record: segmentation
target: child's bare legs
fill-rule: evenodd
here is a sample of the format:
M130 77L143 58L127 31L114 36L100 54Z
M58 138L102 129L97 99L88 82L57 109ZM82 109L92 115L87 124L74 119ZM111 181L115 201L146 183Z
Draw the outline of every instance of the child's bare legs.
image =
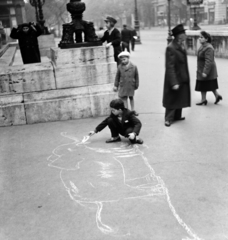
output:
M125 108L128 108L128 100L127 102L128 98L126 97L119 97L124 103Z
M134 111L134 97L132 95L130 98L129 96L130 102L131 110Z

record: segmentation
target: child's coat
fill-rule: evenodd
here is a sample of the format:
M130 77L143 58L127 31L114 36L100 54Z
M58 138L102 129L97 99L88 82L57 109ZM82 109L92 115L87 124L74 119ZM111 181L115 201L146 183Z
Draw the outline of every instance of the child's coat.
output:
M119 97L134 96L134 92L139 86L139 76L137 67L130 62L127 67L121 64L118 66L118 70L116 76L114 86L118 88Z

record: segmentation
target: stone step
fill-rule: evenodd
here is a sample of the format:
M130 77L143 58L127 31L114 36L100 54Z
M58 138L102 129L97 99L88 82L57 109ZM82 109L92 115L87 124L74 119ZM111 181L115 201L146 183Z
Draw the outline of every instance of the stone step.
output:
M15 94L13 95L5 95L0 97L0 126L7 126L18 125L22 125L26 124L26 120L25 111L23 100L23 95L21 94Z
M116 93L112 92L113 84L106 84L104 85L100 85L84 87L77 88L71 89L66 89L54 90L41 93L36 93L24 94L24 98L26 115L28 124L53 121L58 121L75 119L91 117L108 115L110 113L109 104L111 100L117 97Z
M109 115L110 111L109 104L111 100L117 98L117 94L112 91L113 84L105 84L103 85L98 85L66 89L53 90L41 92L18 94L2 95L0 98L0 126L5 126L29 124L39 123L53 121L59 121L75 119Z
M51 62L47 62L45 63L38 63L12 66L4 68L0 73L0 94L5 93L20 93L49 90L52 89L56 89L56 85L53 70L53 66Z

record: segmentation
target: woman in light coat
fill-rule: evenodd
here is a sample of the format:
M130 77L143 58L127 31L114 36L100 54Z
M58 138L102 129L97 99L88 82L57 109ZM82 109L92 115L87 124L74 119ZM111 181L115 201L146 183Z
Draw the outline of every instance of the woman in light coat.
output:
M195 90L201 92L202 98L201 102L200 102L195 105L207 105L206 93L209 91L213 92L215 96L215 104L217 104L221 99L222 101L222 96L218 94L217 88L218 90L218 85L217 76L218 78L216 65L214 57L214 49L212 45L211 44L211 38L210 34L204 31L200 32L200 36L199 40L201 44L201 46L198 51L197 62L197 78Z

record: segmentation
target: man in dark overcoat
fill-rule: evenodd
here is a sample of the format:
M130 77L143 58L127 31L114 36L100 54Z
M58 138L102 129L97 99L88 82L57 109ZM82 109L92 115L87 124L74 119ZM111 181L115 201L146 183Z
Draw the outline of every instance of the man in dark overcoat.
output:
M18 28L13 28L11 32L10 37L14 39L18 39L22 58L24 64L36 63L41 62L40 51L39 52L38 39L38 35L39 37L42 33L42 29L38 24L30 23L25 23L23 24L18 26Z
M165 68L166 66L165 76L163 98L163 105L166 109L165 114L165 126L169 127L173 121L183 120L186 119L182 117L182 108L190 107L191 103L190 88L190 80L187 59L187 54L184 45L186 38L185 30L182 24L181 24L176 26L176 27L172 29L172 35L174 36L174 40L169 44L166 50L166 63Z
M129 53L130 51L130 43L132 36L132 32L131 30L127 28L127 25L123 25L123 28L121 32L122 48L123 52L125 49L126 48Z
M102 42L107 42L106 47L108 48L112 45L114 49L114 58L118 65L119 63L119 61L118 56L121 51L121 36L120 31L116 28L114 27L117 22L113 17L108 17L104 20L106 23L106 25L107 29L104 34L104 35L101 39Z

